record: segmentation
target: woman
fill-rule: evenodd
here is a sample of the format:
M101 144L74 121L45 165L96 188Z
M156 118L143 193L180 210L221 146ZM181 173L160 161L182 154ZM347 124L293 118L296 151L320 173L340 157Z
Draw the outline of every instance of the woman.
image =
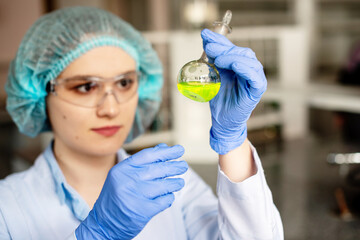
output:
M174 161L183 155L184 147L161 144L129 156L121 148L124 142L129 142L142 133L151 122L159 106L162 81L162 72L160 62L150 45L137 31L117 17L102 10L86 7L76 7L56 11L40 18L27 33L11 66L6 88L8 94L7 109L21 132L33 137L43 131L53 130L54 141L37 159L33 167L24 172L11 175L0 182L0 239L222 239L283 239L282 224L265 179L259 158L247 139L246 122L266 88L266 80L261 65L251 50L235 46L224 37L207 30L202 32L205 50L208 56L213 59L221 74L222 84L219 93L210 103L212 122L210 145L219 155L218 200L212 193L210 188L181 160Z

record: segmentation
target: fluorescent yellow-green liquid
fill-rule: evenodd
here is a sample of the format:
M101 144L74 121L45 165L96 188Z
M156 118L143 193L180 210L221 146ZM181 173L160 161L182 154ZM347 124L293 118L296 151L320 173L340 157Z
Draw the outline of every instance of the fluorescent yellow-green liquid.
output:
M185 96L192 100L200 102L207 102L209 101L216 96L220 88L220 82L214 83L210 83L190 82L182 82L177 84L178 90Z

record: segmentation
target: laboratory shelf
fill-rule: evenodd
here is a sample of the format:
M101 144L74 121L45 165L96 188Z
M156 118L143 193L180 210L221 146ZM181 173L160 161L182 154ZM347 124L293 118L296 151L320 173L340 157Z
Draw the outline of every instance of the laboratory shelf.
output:
M343 111L355 113L360 113L360 87L356 86L345 86L333 83L332 84L326 83L309 83L302 87L297 87L295 88L287 86L281 86L281 84L274 82L276 83L269 83L268 89L264 96L264 100L276 100L281 102L288 101L292 101L294 97L298 97L309 107L315 107L335 111Z
M360 113L360 87L354 87L329 84L310 84L310 96L308 100L309 106L328 110L337 111L342 111L356 113Z

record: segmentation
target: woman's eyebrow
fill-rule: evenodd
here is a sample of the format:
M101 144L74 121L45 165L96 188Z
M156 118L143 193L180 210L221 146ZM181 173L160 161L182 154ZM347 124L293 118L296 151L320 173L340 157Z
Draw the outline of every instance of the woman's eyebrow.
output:
M74 76L63 78L59 78L61 79L65 79L69 80L76 79L82 79L95 78L93 77L98 78L105 78L97 75L76 75ZM123 72L119 74L117 74L113 77L122 76L120 75L125 75L127 74L136 72L136 70L128 70L130 71Z
M93 77L95 77L100 78L98 76L92 75L74 75L76 76L72 76L65 79L85 79Z

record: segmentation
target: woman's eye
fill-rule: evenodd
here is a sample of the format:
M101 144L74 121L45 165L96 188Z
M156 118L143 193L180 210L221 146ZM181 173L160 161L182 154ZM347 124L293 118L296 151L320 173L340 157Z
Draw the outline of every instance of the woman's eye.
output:
M133 80L131 79L122 79L118 81L117 82L117 87L119 87L121 89L126 89L130 88L133 83Z
M81 93L87 93L95 89L97 85L96 83L90 82L88 83L82 84L75 87L76 91L80 92Z

